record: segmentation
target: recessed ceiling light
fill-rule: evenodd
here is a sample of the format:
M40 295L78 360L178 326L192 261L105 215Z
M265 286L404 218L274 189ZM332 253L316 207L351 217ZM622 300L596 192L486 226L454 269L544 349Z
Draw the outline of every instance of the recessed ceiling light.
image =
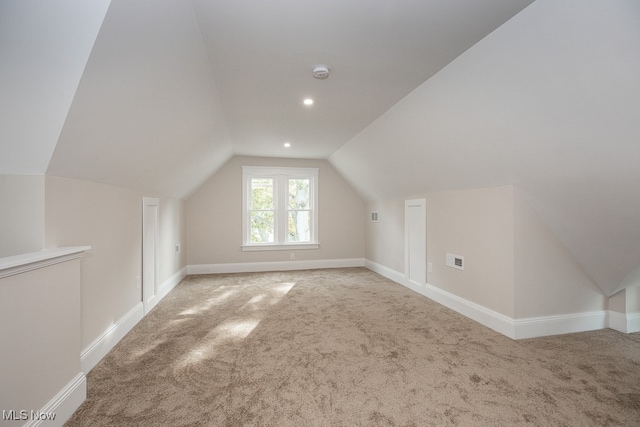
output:
M283 144L285 148L288 148L292 145L288 142L284 142L284 144Z
M309 98L305 98L303 102L305 106L310 106L314 103L313 99Z

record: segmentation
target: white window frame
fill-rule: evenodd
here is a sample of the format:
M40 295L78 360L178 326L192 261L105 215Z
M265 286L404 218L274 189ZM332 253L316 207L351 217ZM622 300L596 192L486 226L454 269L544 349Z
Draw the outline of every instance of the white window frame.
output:
M242 225L243 233L241 246L243 251L281 250L319 249L318 236L318 168L299 168L255 166L242 166L243 179L242 216ZM251 182L253 178L272 178L274 185L274 208L275 218L274 243L257 243L251 242L251 229L250 211L251 205ZM312 205L310 211L311 219L310 242L287 242L288 218L287 212L288 192L288 182L289 178L305 178L310 180L310 200Z

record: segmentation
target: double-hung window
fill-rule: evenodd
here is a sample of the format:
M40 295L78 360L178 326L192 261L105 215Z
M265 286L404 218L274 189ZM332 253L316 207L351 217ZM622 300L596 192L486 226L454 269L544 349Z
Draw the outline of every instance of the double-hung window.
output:
M296 168L243 166L243 250L269 250L312 249L318 248L317 232L318 224L318 168Z

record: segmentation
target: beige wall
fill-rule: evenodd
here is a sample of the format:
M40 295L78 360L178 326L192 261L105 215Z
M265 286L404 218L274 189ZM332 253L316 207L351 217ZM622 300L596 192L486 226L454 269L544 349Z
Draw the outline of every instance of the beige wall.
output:
M232 158L195 192L187 199L187 263L191 265L254 262L289 261L291 252L295 252L295 260L314 260L360 258L364 258L364 202L333 168L326 160L286 159L249 157L237 156ZM319 168L318 186L319 190L319 219L318 232L320 248L316 250L242 252L242 169L243 165L254 166L313 167Z
M608 298L608 310L616 312L626 314L626 289L624 289Z
M470 301L507 316L514 317L514 308L513 267L514 263L513 238L513 191L511 186L435 193L427 195L427 255L429 262L433 262L433 273L428 274L428 283ZM445 257L446 252L464 256L465 269L462 271L446 266Z
M626 305L627 313L640 313L640 286L636 286L634 287L630 287L625 289L627 294Z
M581 265L543 222L529 205L520 191L514 188L514 239L515 261L515 311L518 318L545 316L607 310L607 298L584 270Z
M399 272L404 272L405 266L405 253L404 239L405 227L404 223L405 217L405 203L404 199L394 199L367 203L366 210L364 217L366 234L365 257L369 260L385 266ZM372 222L370 216L372 211L378 211L378 222Z
M510 186L443 192L411 196L406 199L427 198L427 261L433 264L433 273L427 273L427 283L477 304L513 318L526 318L606 310L607 298L584 271L582 267L529 206L519 190ZM404 274L404 199L367 202L365 258ZM465 270L461 271L446 266L446 252L464 256ZM379 222L370 222L369 215L372 210L379 211Z
M640 313L640 286L631 286L620 291L608 298L608 308L609 310L624 314L633 314Z
M74 259L0 279L0 341L2 346L0 368L0 410L40 410L77 375L81 372L80 361L80 277L81 259ZM21 425L25 422L7 422L6 425Z
M159 224L159 260L161 260L158 267L159 286L165 281L186 266L186 202L179 199L160 197ZM176 252L176 245L180 245L180 252Z
M141 301L141 290L136 288L136 277L141 275L142 196L148 196L137 191L86 181L46 176L46 247L87 245L93 247L83 257L82 280L82 348L86 347L124 316ZM184 243L184 201L160 197L159 265L158 280L159 285L185 266L185 252L175 254L175 243Z
M0 257L12 256L44 249L44 218L45 180L44 176L32 176L0 175Z

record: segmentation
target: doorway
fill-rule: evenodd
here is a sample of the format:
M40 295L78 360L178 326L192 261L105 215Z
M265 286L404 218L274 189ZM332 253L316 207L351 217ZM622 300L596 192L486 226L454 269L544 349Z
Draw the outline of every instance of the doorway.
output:
M147 197L143 197L143 221L142 252L142 298L145 316L157 303L157 268L158 238L159 208L159 199Z
M405 278L412 284L420 286L424 286L426 283L426 199L405 200Z

